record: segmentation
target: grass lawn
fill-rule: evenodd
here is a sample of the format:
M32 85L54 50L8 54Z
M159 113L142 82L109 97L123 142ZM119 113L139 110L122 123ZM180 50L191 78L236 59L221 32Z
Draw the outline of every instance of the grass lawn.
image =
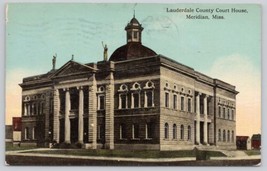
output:
M261 151L259 150L246 150L248 151L244 151L247 155L251 156L252 155L261 155Z
M138 150L134 151L126 150L95 150L75 149L58 149L60 150L56 150L36 151L30 151L30 153L54 154L74 155L81 156L95 156L116 157L137 158L170 158L189 157L195 157L194 151L192 150L169 151L144 151ZM206 155L219 157L220 156L225 156L223 153L215 151L208 151Z
M17 145L13 145L13 143L5 143L6 145L6 151L10 151L25 150L30 149L34 149L37 147L29 146L20 146L20 147Z

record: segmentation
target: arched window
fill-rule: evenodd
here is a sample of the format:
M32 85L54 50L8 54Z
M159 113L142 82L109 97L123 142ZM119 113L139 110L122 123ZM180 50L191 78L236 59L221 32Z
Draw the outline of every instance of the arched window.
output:
M227 141L226 140L226 132L227 131L223 130L223 142Z
M148 81L143 88L145 90L144 93L144 107L154 107L154 89L155 87L153 82L152 81Z
M176 124L173 124L173 139L177 139L177 128Z
M233 143L235 139L234 132L235 131L232 131L232 141Z
M223 108L223 116L224 120L226 116L225 113L225 108Z
M230 131L228 129L227 134L227 142L230 142Z
M220 143L221 139L221 129L219 129L218 132L218 140Z
M122 84L119 89L118 91L119 93L119 107L117 108L121 109L124 109L128 107L127 100L128 102L127 98L128 100L127 95L128 89L126 85L124 84Z
M168 139L169 135L168 137L169 131L169 127L168 123L165 123L164 132L164 138L167 139Z
M131 89L132 93L131 94L131 108L139 108L140 106L140 92L141 88L139 83L135 82L137 83L134 83Z
M185 126L181 125L180 130L180 139L183 140L184 138L184 127Z
M188 134L187 137L188 135L188 140L191 140L191 126L188 126Z
M227 112L227 119L230 119L230 111L228 107Z

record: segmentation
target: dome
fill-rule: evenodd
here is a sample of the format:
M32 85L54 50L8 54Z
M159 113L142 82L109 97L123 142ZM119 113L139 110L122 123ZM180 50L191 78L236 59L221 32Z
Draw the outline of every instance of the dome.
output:
M139 43L133 42L135 43L128 43L125 45L120 47L114 51L109 60L110 61L121 61L131 59L139 58L144 57L153 56L157 55L154 51L147 47L142 45L143 44Z
M127 44L122 46L115 50L111 56L110 55L109 61L119 61L132 59L144 57L153 56L157 55L154 51L147 47L142 45L141 41L142 37L142 32L143 28L136 18L134 16L125 28Z

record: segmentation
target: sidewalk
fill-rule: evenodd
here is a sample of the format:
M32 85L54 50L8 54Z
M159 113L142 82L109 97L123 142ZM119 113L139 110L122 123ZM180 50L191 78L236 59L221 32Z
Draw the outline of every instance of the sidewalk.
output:
M100 160L119 161L126 161L145 162L166 162L185 161L194 161L197 159L194 157L172 158L134 158L114 157L94 156L83 156L73 155L55 154L51 154L31 153L25 153L23 152L32 151L52 150L59 150L57 149L53 149L41 148L37 148L39 149L34 149L15 151L8 151L5 153L6 155L25 156L45 157L58 158L68 158L82 159L87 160L85 159L96 160ZM239 154L241 153L236 153L240 155L238 155L233 156L229 157L211 157L210 160L240 160L261 159L261 155L257 155L249 156L241 155Z

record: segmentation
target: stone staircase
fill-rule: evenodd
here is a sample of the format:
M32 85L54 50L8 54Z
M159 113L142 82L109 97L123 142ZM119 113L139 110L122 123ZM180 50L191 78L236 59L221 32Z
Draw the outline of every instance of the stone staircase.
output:
M243 151L235 150L223 150L219 147L215 146L203 145L198 145L193 148L196 148L199 150L212 151L217 151L221 152L227 156L228 157L245 157L249 156Z

